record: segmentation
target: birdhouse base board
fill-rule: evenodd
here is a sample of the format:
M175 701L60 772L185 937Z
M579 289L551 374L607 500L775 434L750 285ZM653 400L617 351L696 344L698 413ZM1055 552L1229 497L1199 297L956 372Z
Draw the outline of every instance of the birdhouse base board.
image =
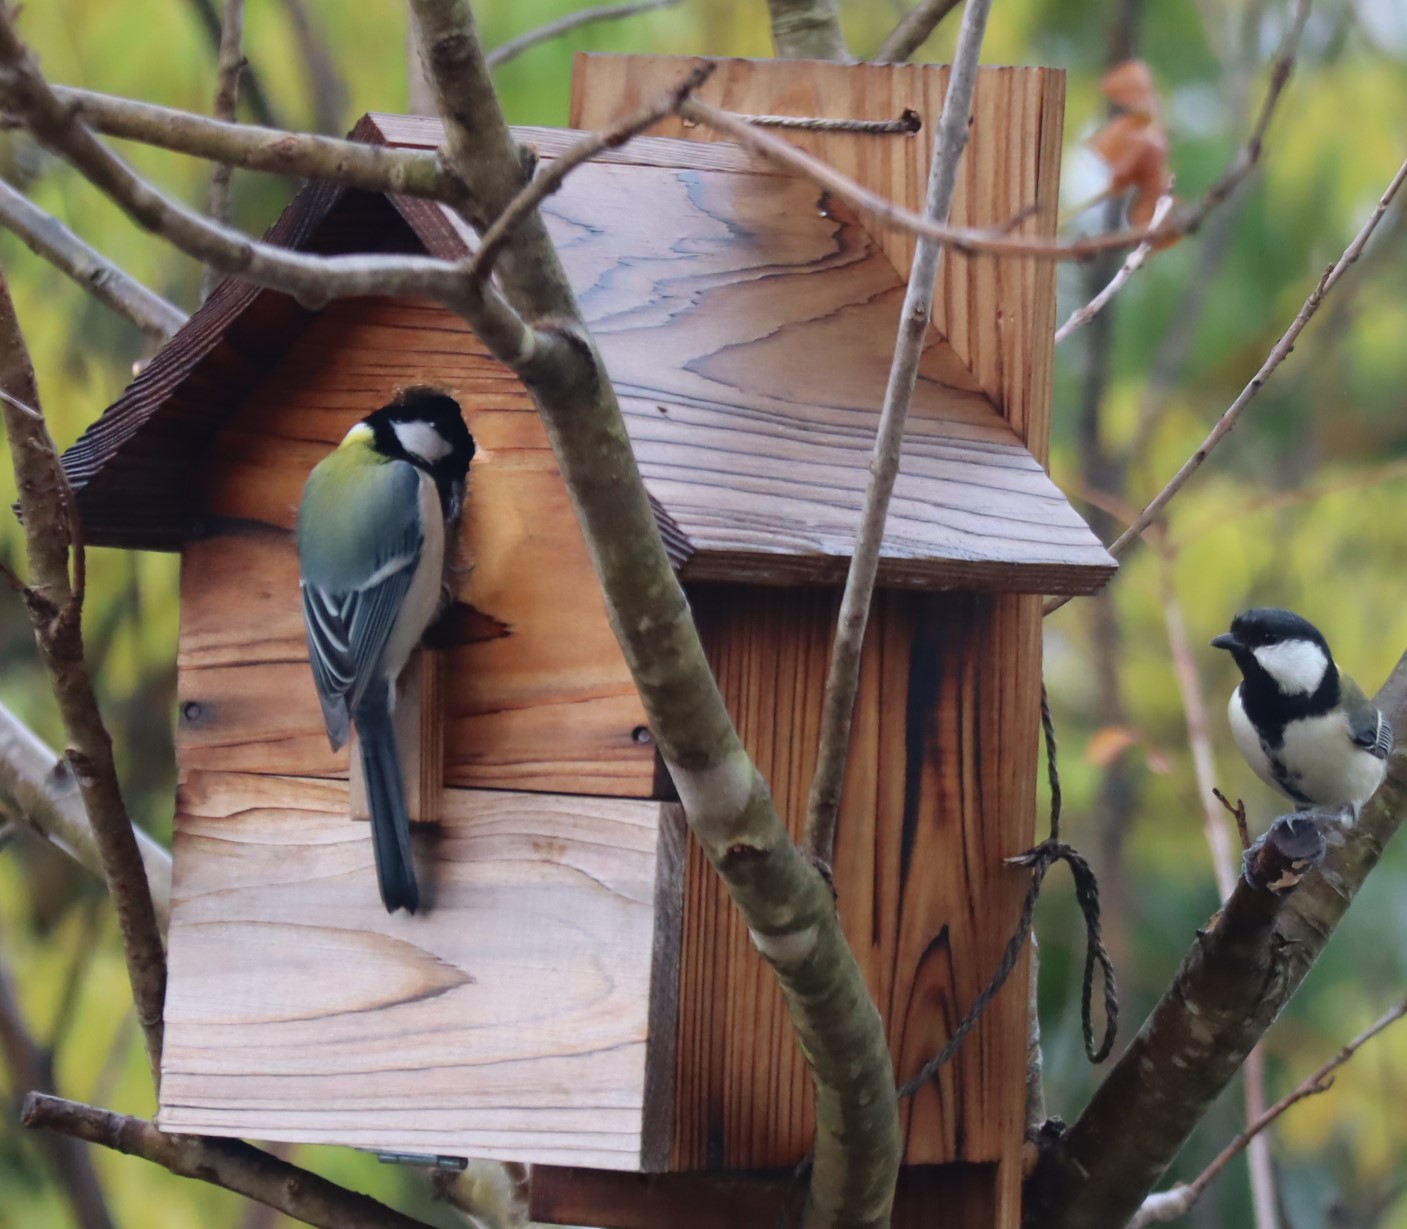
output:
M696 1172L665 1174L623 1174L590 1169L534 1166L531 1172L529 1215L532 1221L552 1224L597 1226L603 1229L735 1229L739 1226L798 1223L806 1188L793 1170ZM998 1164L959 1163L943 1165L908 1166L901 1170L892 1222L893 1229L928 1229L937 1224L947 1229L988 1229L1014 1222L998 1221Z
M647 1044L651 1028L673 1038L679 929L656 931L656 909L678 896L679 808L653 801L463 790L444 790L439 826L416 826L411 839L426 909L388 916L378 897L368 825L348 819L348 784L317 779L195 772L179 788L160 1126L169 1131L632 1170L661 1164L668 1105L646 1104L669 1091L670 1080L651 1075ZM656 964L676 979L662 1003L651 1005Z

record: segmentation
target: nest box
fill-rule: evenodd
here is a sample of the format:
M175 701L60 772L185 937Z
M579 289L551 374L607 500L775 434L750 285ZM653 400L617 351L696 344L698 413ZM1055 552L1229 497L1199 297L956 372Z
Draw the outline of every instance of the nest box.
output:
M567 493L528 393L455 315L428 301L362 298L311 312L284 296L227 280L65 457L90 543L181 552L177 812L160 1124L169 1130L533 1162L536 1217L614 1226L731 1224L740 1199L779 1198L814 1131L810 1080L773 980L685 827L607 615ZM789 823L799 831L814 763L831 633L863 496L913 240L875 227L807 181L676 121L574 172L543 210L617 389L658 519L734 718ZM1027 877L1002 862L1035 842L1041 596L1096 591L1115 565L1045 474L1055 307L1052 263L946 257L883 549L843 803L836 876L842 920L887 1025L900 1079L938 1050L991 976L1021 909ZM355 422L408 383L441 386L459 399L476 442L454 606L415 672L421 698L410 703L414 847L427 910L388 917L377 895L368 827L356 818L346 752L330 753L306 657L291 529L305 476ZM1030 985L1020 969L941 1077L906 1104L908 1205L941 1199L954 1225L1016 1225ZM702 93L736 113L865 119L920 114L918 134L792 131L788 138L911 208L920 205L948 70L936 67L725 61ZM983 69L953 217L972 226L1023 218L1027 234L1054 230L1064 78L1050 69ZM314 185L300 192L268 237L306 251L467 252L473 237L440 205ZM672 85L690 62L650 57L583 57L576 66L573 126L601 128ZM429 150L442 140L434 120L371 115L357 129L362 140ZM549 159L576 140L575 132L528 128L517 135Z

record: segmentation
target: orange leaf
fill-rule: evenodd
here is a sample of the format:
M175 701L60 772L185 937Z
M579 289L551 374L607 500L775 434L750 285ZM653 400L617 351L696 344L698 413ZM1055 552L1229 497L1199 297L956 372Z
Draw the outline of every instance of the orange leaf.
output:
M1085 760L1097 767L1106 768L1114 762L1131 747L1139 742L1139 736L1133 729L1123 726L1105 726L1095 732L1090 738L1085 749Z
M1153 191L1154 200L1167 185L1169 176L1168 166L1169 146L1167 136L1158 126L1139 116L1127 114L1114 117L1089 142L1092 149L1111 169L1113 190L1120 193L1132 187Z
M1154 121L1159 118L1159 106L1156 88L1150 69L1144 60L1132 59L1117 65L1106 74L1101 83L1101 90L1110 102L1126 111Z

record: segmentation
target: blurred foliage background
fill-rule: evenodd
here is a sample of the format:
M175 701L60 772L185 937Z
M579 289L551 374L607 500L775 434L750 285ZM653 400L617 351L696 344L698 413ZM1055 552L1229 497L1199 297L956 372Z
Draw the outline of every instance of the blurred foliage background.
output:
M1222 706L1234 682L1231 664L1205 646L1239 607L1271 603L1300 609L1326 632L1339 661L1372 691L1407 645L1407 294L1407 230L1400 208L1228 442L1174 505L1161 548L1134 551L1105 600L1072 602L1047 623L1047 676L1062 742L1069 836L1094 860L1104 885L1107 928L1121 974L1126 1037L1158 996L1218 899L1189 755L1184 704L1172 670L1166 618L1169 599L1181 605L1209 709L1220 786L1246 799L1257 832L1280 808L1229 747ZM1345 247L1407 150L1407 7L1398 0L1317 0L1260 172L1196 237L1156 256L1097 323L1072 337L1059 352L1053 472L1104 533L1160 488L1250 377L1324 268ZM1060 66L1069 72L1064 198L1069 207L1099 191L1106 173L1083 145L1106 114L1098 82L1113 57L1146 58L1161 88L1179 195L1194 198L1219 175L1246 132L1288 15L1284 0L998 0L983 60ZM56 1076L64 1093L145 1116L154 1108L112 919L94 882L60 857L21 837L0 857L0 952L41 1041L63 1020ZM1295 1108L1275 1133L1286 1225L1407 1229L1407 1026L1362 1052L1327 1094ZM129 799L140 822L165 840L170 832L177 565L175 558L92 552L87 640ZM21 25L52 79L198 110L210 109L215 55L195 0L51 0L25 8ZM321 101L325 126L346 130L362 111L406 108L405 12L391 0L348 6L333 0L250 0L246 50L278 123L316 127L319 109L295 18L304 13L338 69L344 96ZM1284 1093L1407 990L1407 846L1397 843L1267 1044L1271 1097ZM52 428L65 448L125 386L144 339L3 233L0 254L27 332ZM686 0L678 7L580 30L503 66L498 80L511 121L564 123L574 50L769 55L764 0ZM0 171L133 274L189 310L198 300L200 269L136 229L89 186L12 133L0 133ZM1055 874L1037 915L1050 1109L1072 1119L1098 1077L1081 1055L1078 1014L1083 933L1065 882ZM278 1221L223 1193L98 1149L97 1163L119 1222L148 1228L270 1226ZM0 1229L71 1224L41 1156L7 1110L0 1124ZM62 737L19 602L0 600L0 697L57 747ZM302 1149L299 1160L437 1223L457 1223L416 1178L349 1151ZM580 6L568 0L487 0L476 7L490 47ZM209 171L192 160L131 147L137 166L184 200L203 206ZM1239 1127L1243 1102L1234 1088L1203 1124L1172 1176L1194 1175ZM269 224L293 190L287 181L238 173L235 220L257 233ZM1235 1165L1189 1220L1204 1227L1251 1223L1244 1165ZM868 55L904 9L898 2L844 3L852 51ZM1108 278L1110 267L1061 266L1061 318ZM919 57L946 60L958 27L950 17ZM6 517L0 549L14 562L19 536ZM1098 209L1075 218L1074 229L1097 229L1110 219ZM5 465L0 502L14 498Z

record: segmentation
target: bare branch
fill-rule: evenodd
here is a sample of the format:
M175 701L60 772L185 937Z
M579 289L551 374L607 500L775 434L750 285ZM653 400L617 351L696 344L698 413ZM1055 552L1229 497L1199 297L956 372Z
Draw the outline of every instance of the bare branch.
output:
M1155 246L1151 241L1144 241L1130 254L1110 281L1087 303L1074 311L1064 324L1057 329L1054 340L1057 345L1091 321L1113 298L1144 263ZM1172 208L1175 199L1170 192L1158 200L1149 225L1150 229L1157 230Z
M488 53L486 59L490 68L495 69L517 57L531 48L564 35L585 25L603 21L622 19L678 4L681 0L636 0L630 3L602 5L577 11L509 40Z
M154 1079L159 1080L166 970L163 944L142 857L119 787L110 738L99 709L84 659L81 627L83 550L75 534L74 500L40 409L34 371L6 284L0 279L0 411L7 432L23 521L30 582L25 601L69 741L68 762L78 781L122 931L128 973Z
M27 827L103 879L103 859L78 784L67 762L44 743L6 707L0 703L0 793L15 803L7 812L12 822ZM171 873L170 853L138 827L134 830L160 924L164 931L169 920Z
M921 356L928 339L934 292L944 248L931 238L921 238L916 245L872 457L867 492L840 607L824 699L818 764L809 794L804 846L809 856L827 867L832 860L864 640L892 492L899 468L903 438ZM938 124L924 214L936 222L946 222L967 137L979 61L991 0L968 0L941 118Z
M0 1049L15 1098L32 1090L47 1093L55 1093L52 1054L41 1047L26 1024L8 970L0 964ZM58 1180L55 1185L68 1201L79 1229L114 1229L114 1224L88 1150L76 1141L60 1136L47 1136L42 1142L44 1152Z
M491 274L495 261L517 226L549 196L559 190L568 173L607 150L619 147L669 115L677 113L683 102L713 73L713 64L704 64L697 67L653 104L600 133L578 142L538 172L508 204L484 233L479 247L468 266L469 276L487 279Z
M343 130L348 101L347 85L327 44L321 37L305 0L283 0L306 71L314 110L316 128L320 133L333 134Z
M202 115L82 89L56 85L49 88L76 120L103 134L248 169L333 181L358 189L454 202L463 197L463 185L433 151L394 148L257 126L221 122Z
M423 1222L410 1218L365 1195L349 1191L313 1173L239 1140L207 1138L165 1133L146 1120L47 1095L33 1093L25 1098L20 1122L28 1128L46 1130L151 1161L180 1176L200 1180L272 1206L291 1218L325 1229L430 1229Z
M1301 1101L1328 1091L1333 1084L1332 1074L1348 1062L1367 1043L1407 1015L1406 997L1284 1097L1277 1101L1247 1125L1192 1182L1149 1196L1127 1229L1144 1229L1151 1225L1170 1222L1190 1212L1209 1186L1235 1157L1257 1139L1282 1115Z
M217 84L213 113L217 120L232 122L236 119L241 71L246 67L243 52L243 38L245 5L244 0L224 0L221 34L219 42ZM208 214L217 223L228 224L231 214L231 190L233 169L228 163L216 162L211 171ZM207 298L217 280L217 271L207 266L202 282L202 299Z
M555 354L516 366L534 395L586 539L612 623L649 718L651 732L679 793L691 830L730 892L757 946L778 976L816 1087L817 1130L805 1223L807 1229L880 1229L889 1221L902 1146L892 1065L882 1023L838 922L830 889L792 841L726 710L677 578L666 554L615 395L540 218L532 212L509 234L496 266L496 279L516 309L563 342ZM485 219L498 217L523 187L527 173L495 95L467 0L412 0L419 40L446 125L446 144Z
M180 309L141 284L87 244L57 219L45 212L5 181L0 180L0 224L14 233L32 250L75 281L105 306L130 320L156 341L166 341L188 318Z
M932 34L940 22L957 7L961 0L919 0L899 22L871 58L878 62L897 63L907 61Z
M246 71L244 79L245 90L250 109L260 124L269 127L277 127L279 123L256 71L251 67ZM222 38L223 22L214 0L189 0L212 46L218 56Z
M782 59L807 59L847 61L851 58L841 28L838 0L768 0L775 55Z
M1294 348L1295 343L1326 297L1358 259L1407 177L1407 162L1403 162L1365 223L1337 261L1325 271L1295 317L1252 379L1222 415L1199 447L1166 485L1109 547L1109 553L1118 559L1163 513L1169 503L1234 427L1242 413ZM1069 597L1048 600L1044 612L1048 614L1064 605Z

